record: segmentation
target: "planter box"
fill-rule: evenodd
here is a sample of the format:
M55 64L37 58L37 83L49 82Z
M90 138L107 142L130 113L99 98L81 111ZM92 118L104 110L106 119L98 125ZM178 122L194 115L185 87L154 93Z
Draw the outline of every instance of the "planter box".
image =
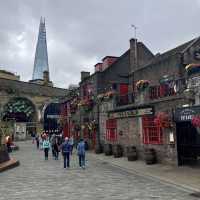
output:
M8 153L6 149L1 149L0 152L0 163L2 163L10 160L9 154Z

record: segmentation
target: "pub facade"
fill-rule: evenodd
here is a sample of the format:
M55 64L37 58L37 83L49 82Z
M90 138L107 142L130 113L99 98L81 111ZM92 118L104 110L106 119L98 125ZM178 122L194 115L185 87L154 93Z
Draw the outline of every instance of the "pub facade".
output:
M156 157L158 162L176 165L181 165L194 163L198 163L198 157L200 150L199 128L200 124L199 116L200 94L199 90L200 82L200 39L196 38L164 53L154 55L143 43L133 39L130 40L130 47L121 57L106 56L101 63L95 64L95 72L91 75L87 72L82 73L82 78L79 86L79 100L76 112L72 114L72 118L76 114L77 122L81 133L88 136L94 149L99 145L103 146L107 144L116 145L120 145L123 151L125 157L127 153L127 147L134 146L136 150L139 159L145 159L145 153L146 149L154 149L156 153ZM84 112L80 110L84 108Z

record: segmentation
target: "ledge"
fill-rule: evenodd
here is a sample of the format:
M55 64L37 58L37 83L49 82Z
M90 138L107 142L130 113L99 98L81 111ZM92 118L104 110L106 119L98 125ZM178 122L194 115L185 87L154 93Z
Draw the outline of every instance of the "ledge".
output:
M8 161L4 162L0 164L0 173L6 170L11 169L20 165L20 162L17 160L13 158L12 158Z

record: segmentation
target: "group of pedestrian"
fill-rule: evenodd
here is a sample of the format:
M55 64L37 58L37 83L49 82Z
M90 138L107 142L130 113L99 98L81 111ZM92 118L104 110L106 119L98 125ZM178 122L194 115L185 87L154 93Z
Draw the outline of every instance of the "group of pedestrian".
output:
M62 155L63 153L64 168L69 168L70 166L70 156L72 155L73 147L74 144L72 139L70 139L67 137L66 137L64 142L61 145ZM80 141L77 146L77 153L79 161L79 166L84 169L85 169L85 143L83 139L80 139Z
M64 141L63 141L61 136L54 134L53 133L49 139L49 137L46 133L42 133L40 136L36 134L34 136L36 143L37 149L43 149L44 153L44 156L45 160L48 160L49 155L49 151L51 148L52 152L52 157L56 160L60 159L59 158L59 152L61 152L63 157L63 160L64 168L69 168L70 166L70 160L73 153L74 141L74 140L73 136L69 138L67 137L64 138ZM78 157L79 165L81 168L85 169L85 143L83 139L80 139L79 143L77 145L77 153Z

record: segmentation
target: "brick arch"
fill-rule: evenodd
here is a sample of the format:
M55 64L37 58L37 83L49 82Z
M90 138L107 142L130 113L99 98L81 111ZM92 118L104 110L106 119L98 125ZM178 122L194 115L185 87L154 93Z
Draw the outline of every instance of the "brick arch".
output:
M37 121L37 111L36 106L30 98L24 97L12 97L7 100L7 101L3 106L2 115L2 119L4 120L7 118L8 121L10 116L11 119L12 117L18 120L20 119L18 118L22 118L23 119L26 115L26 119L23 120L25 121ZM21 117L20 115L21 112Z

